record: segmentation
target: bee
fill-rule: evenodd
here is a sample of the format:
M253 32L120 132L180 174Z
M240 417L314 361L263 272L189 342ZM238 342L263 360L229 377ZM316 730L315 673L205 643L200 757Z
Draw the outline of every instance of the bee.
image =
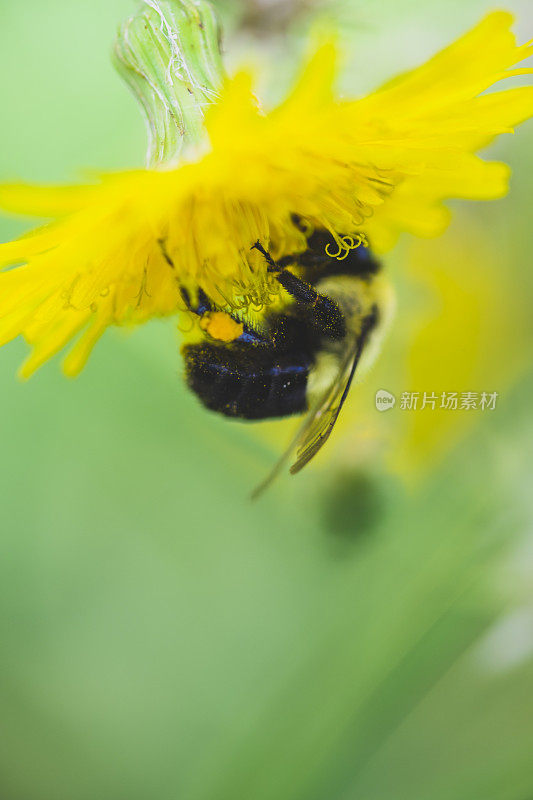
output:
M182 350L187 384L206 408L234 418L260 420L306 414L291 443L268 477L254 492L255 497L270 484L296 450L296 458L290 469L291 474L297 473L313 458L329 438L348 394L356 371L376 347L380 332L390 314L391 297L380 273L380 266L366 246L347 247L340 259L330 256L331 236L327 231L317 230L307 238L307 248L303 253L286 256L276 262L259 241L254 246L266 260L268 269L286 292L287 302L281 309L267 311L260 330L230 314L217 310L203 291L199 291L196 305L192 304L188 291L181 289L185 305L198 317L205 334L202 343L184 345Z

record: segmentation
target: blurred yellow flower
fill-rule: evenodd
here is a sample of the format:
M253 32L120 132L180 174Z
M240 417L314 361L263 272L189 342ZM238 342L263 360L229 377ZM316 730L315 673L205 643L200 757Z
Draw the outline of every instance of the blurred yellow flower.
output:
M242 73L226 83L220 98L206 113L204 148L165 170L143 170L105 176L95 185L50 188L9 185L0 186L0 204L5 210L53 218L51 224L16 241L0 245L0 266L9 268L0 274L0 344L22 334L34 349L20 372L25 378L80 332L81 336L63 364L67 375L80 372L95 342L108 326L143 322L156 315L175 315L183 306L179 287L195 292L199 287L223 310L270 304L280 289L267 270L267 263L252 246L258 239L276 256L303 251L307 242L295 215L306 220L311 227L326 228L342 248L342 237L363 233L376 253L389 249L403 230L425 237L441 234L448 222L448 212L441 202L446 198L494 199L506 194L509 170L503 163L481 161L474 153L533 114L533 87L522 87L489 94L480 93L506 77L533 71L510 68L533 53L532 45L518 46L510 30L512 15L497 11L424 65L395 79L361 100L339 100L334 94L337 49L331 42L319 48L288 97L278 108L265 115L257 107L249 76Z
M416 483L479 424L491 420L490 405L484 411L481 406L482 393L498 392L497 404L504 402L512 384L530 362L530 314L528 293L520 292L515 253L494 250L475 217L446 235L437 251L429 241L412 240L401 259L401 272L395 279L400 296L393 334L387 339L379 360L352 393L344 415L338 423L341 430L324 458L354 468L382 464L409 483ZM376 395L381 389L393 394L396 405L382 414L376 410ZM467 408L461 397L470 392L475 394L476 408ZM403 393L417 399L402 409Z

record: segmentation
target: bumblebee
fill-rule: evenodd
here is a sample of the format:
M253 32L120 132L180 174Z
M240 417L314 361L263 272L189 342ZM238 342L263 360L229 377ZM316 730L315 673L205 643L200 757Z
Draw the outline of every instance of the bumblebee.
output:
M296 459L290 470L293 474L301 470L327 441L347 396L355 374L371 351L390 309L390 296L380 274L380 266L366 246L347 248L341 260L330 256L331 236L327 231L316 231L307 239L307 250L297 255L288 255L276 262L259 241L254 246L266 260L268 269L286 292L287 302L282 309L267 311L260 330L225 312L217 311L207 296L200 290L195 306L186 290L181 289L185 305L198 317L205 334L202 343L185 345L182 350L187 383L205 407L230 417L252 420L260 420L306 414L303 422L293 440L267 480L257 489L256 494L269 484L295 450Z

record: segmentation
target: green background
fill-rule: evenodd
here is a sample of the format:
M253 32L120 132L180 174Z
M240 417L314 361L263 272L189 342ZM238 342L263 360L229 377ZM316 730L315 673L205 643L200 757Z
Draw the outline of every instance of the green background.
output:
M18 340L0 351L0 797L10 800L175 800L508 800L525 800L533 795L532 746L533 634L531 518L532 373L505 390L503 403L412 491L383 470L314 465L297 478L281 480L257 505L247 501L248 492L264 475L278 451L245 427L207 414L184 389L173 322L155 322L131 333L108 331L77 381L62 378L57 359L24 385L14 376L27 348ZM0 179L54 181L75 180L85 170L124 168L143 164L146 133L134 102L111 68L109 54L117 23L135 7L127 0L0 0ZM344 86L361 91L418 62L473 24L489 6L482 1L345 3L325 9L341 26L348 53ZM279 97L294 72L311 20L305 13L279 27L275 10L259 32L244 22L243 6L223 2L228 64L255 59L268 97ZM470 211L487 231L512 231L493 247L512 247L516 291L532 298L530 212L532 127L526 126L491 152L513 164L515 175L510 199ZM532 36L533 20L524 3L514 3L521 41ZM27 229L30 221L0 218L0 239L7 240ZM519 342L528 358L532 341Z

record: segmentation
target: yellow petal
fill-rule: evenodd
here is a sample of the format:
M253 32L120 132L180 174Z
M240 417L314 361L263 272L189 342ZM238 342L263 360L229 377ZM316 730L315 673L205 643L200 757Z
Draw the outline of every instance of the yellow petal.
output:
M92 186L38 186L19 183L0 185L0 206L2 210L24 215L46 217L56 217L74 212L82 208L87 202L88 196L92 190Z

